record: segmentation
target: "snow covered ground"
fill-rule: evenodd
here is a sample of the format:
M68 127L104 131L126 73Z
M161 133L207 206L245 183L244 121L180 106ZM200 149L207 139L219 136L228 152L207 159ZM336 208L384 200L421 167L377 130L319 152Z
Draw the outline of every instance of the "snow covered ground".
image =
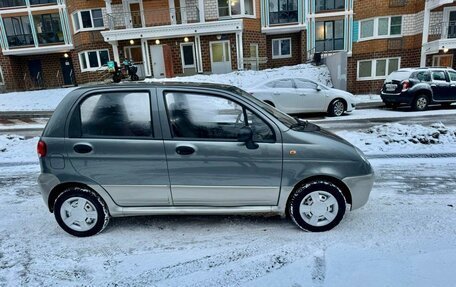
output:
M321 66L317 67L310 64L299 64L299 65L283 67L258 71L249 70L243 71L237 71L226 74L196 75L192 76L169 78L171 79L146 79L147 82L160 81L171 81L194 82L219 83L233 85L243 89L247 89L270 79L286 77L300 77L310 79L331 87L332 85L330 74L326 66Z
M76 88L61 88L59 89L53 89L33 91L20 92L16 92L0 94L0 112L3 111L53 111L58 104L63 98L66 95L70 92Z
M377 177L369 202L363 208L347 214L341 224L332 231L318 234L302 232L288 220L275 217L237 216L160 216L123 218L113 219L104 233L88 238L75 238L62 231L44 205L36 183L37 171L29 166L0 166L0 286L294 286L415 286L453 286L456 261L456 230L453 225L456 212L456 160L452 159L426 159L372 160Z

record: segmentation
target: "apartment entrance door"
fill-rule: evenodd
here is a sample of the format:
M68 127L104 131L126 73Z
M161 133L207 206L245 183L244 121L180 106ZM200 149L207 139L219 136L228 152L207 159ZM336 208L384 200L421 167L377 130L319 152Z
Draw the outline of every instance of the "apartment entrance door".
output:
M210 42L210 46L211 62L212 73L219 74L228 73L232 71L231 63L230 48L230 44L229 39L225 41L220 41Z
M65 86L74 85L75 85L74 71L73 68L72 62L70 58L61 58L60 63L61 61L61 69L62 73L63 83Z
M151 44L150 49L152 60L152 64L153 74L154 78L161 78L165 77L166 74L164 56L163 49L163 45L152 45Z
M42 67L41 60L30 60L32 61L28 61L29 75L30 73L31 80L34 85L40 87L42 86L43 82Z

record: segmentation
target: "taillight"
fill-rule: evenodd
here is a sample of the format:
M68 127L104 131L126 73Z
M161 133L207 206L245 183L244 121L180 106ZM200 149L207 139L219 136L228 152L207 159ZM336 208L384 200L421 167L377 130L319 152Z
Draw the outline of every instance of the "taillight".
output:
M409 81L407 80L406 80L402 82L402 90L403 92L408 90L410 87L411 86Z
M47 152L47 147L45 142L41 140L40 140L37 145L37 152L39 157L42 158L40 157L45 157Z

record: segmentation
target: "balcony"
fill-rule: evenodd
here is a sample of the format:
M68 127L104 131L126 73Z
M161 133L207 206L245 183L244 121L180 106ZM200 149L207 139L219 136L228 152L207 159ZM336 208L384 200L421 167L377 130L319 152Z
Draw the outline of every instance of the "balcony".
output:
M429 34L428 43L424 44L423 48L424 48L425 53L430 54L437 53L441 50L450 49L456 49L456 21L442 21L442 22L429 26Z
M430 37L436 38L437 37L441 39L455 39L456 37L456 21L442 21L442 22L432 25L429 29L429 33ZM437 36L440 35L440 37Z
M200 23L199 9L195 6L190 7L170 8L165 8L150 10L146 10L114 13L108 14L108 25L110 30L134 29L138 28L155 27L173 25L178 25L196 23Z

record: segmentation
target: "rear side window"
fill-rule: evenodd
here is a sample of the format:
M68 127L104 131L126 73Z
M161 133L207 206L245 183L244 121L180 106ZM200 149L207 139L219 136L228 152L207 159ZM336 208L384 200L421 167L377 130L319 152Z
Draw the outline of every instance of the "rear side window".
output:
M412 77L419 80L420 81L427 81L425 82L431 81L431 77L429 72L423 71L419 71L421 72L416 72Z
M152 127L150 107L150 98L148 93L144 92L114 92L112 93L104 93L92 95L84 100L80 105L81 137L152 137Z
M281 79L283 80L278 80L274 82L274 87L277 88L292 88L294 87L293 82L291 79Z

